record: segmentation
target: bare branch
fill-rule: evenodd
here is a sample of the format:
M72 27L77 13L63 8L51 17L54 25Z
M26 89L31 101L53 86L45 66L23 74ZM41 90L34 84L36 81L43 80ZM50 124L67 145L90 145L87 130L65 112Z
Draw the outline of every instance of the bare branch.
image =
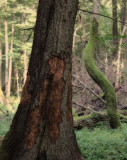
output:
M84 12L92 14L95 14L109 19L114 20L120 23L127 24L126 22L118 20L108 16L102 14L91 12L93 11L84 10L79 8L78 10Z
M34 30L34 27L30 27L32 28L25 28L21 30Z
M77 79L85 88L91 92L98 98L105 104L107 103L98 95L92 90L83 83L85 82L82 82L79 78L74 75L72 76Z
M6 114L1 108L0 110L5 116L9 116L8 112L8 110Z
M92 109L86 107L81 104L78 103L74 101L72 101L72 102L80 107L82 107L93 112L97 114L102 115L102 114Z

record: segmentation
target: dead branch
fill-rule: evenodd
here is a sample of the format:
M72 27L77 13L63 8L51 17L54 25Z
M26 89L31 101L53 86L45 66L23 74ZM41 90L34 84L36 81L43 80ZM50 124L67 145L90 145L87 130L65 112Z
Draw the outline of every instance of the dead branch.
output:
M79 78L74 75L72 76L77 79L85 88L86 89L93 93L96 97L100 99L105 105L107 103L98 95L92 90L83 83L85 82L82 82Z
M84 10L79 8L78 10L84 12L92 14L95 14L109 19L114 20L120 23L127 24L126 22L118 20L108 16L102 14L91 12L93 11Z
M72 102L80 107L82 107L93 112L97 114L102 115L102 114L92 109L86 107L81 104L78 103L73 100Z

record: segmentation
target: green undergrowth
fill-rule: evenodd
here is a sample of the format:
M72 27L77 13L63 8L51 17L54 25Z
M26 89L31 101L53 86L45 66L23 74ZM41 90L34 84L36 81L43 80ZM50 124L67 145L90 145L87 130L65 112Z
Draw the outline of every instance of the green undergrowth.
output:
M0 113L0 138L1 140L8 131L12 122L12 120L13 116L15 115L10 113L9 116L1 115Z
M85 160L127 160L127 124L125 124L123 123L121 127L117 129L111 130L113 129L108 128L108 126L102 124L102 123L98 123L100 124L95 128L92 130L85 128L79 131L76 131L76 134L77 140L83 156Z
M7 107L5 103L1 104L0 105L0 141L2 140L4 136L8 131L12 122L13 117L17 109L19 102L20 98L19 98L12 96L10 98L9 96L9 101L10 103L8 107Z

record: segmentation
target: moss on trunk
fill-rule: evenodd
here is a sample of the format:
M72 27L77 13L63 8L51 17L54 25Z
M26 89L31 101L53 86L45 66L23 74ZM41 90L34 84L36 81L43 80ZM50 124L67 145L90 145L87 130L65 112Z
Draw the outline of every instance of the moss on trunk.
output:
M111 128L117 128L120 124L120 122L117 113L117 106L115 93L114 89L112 85L109 81L98 68L96 65L94 57L95 57L96 47L97 49L98 38L97 40L98 32L98 23L96 19L97 18L93 18L91 24L90 36L88 44L85 50L84 57L85 61L85 65L88 73L91 77L103 91L106 99L107 112L109 117L109 121Z

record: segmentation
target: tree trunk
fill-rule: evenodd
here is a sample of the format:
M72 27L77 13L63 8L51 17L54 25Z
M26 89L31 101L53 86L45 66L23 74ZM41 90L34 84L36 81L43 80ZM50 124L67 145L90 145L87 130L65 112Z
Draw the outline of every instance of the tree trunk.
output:
M127 12L126 10L127 8L127 0L122 0L121 5L121 21L124 22L126 21L126 18L127 14L126 16ZM121 31L123 31L124 25L126 24L122 23L121 24Z
M109 117L109 121L111 128L117 128L120 124L120 122L117 113L117 108L115 92L113 87L106 77L100 71L96 65L95 63L95 59L94 59L97 47L98 39L97 40L98 34L98 28L99 22L98 24L99 18L99 16L97 15L93 15L92 22L91 20L91 25L90 36L88 44L85 50L85 65L88 72L91 77L98 85L103 91L106 99L107 112ZM95 13L99 13L100 4L100 0L93 0L93 12Z
M123 64L123 74L124 72L123 79L124 77L123 82L124 80L123 84L124 82L124 87L123 87L126 93L127 89L126 87L127 85L127 77L125 73L126 71L126 67L124 66L127 66L127 56L126 52L127 48L126 44L127 42L127 38L126 36L123 40L123 44L126 46L123 46L122 52L123 52L121 57ZM122 0L121 5L121 21L126 22L127 13L126 8L127 10L127 0ZM125 25L126 24L121 23L121 33L123 29ZM125 36L127 32L126 30L125 34Z
M3 160L81 160L80 152L77 145L75 136L73 128L72 115L72 98L71 75L71 68L72 64L71 60L72 56L72 47L73 31L74 25L77 9L77 0L55 0L40 0L39 5L37 19L35 29L33 45L27 76L27 79L24 86L20 104L16 113L13 120L10 130L5 137L0 150L0 158Z
M5 63L5 88L6 102L8 105L8 50L9 52L8 47L9 47L8 42L8 28L7 13L7 0L4 0L5 6L4 10L5 8L5 17L4 21L5 35L5 58L6 56Z
M19 99L19 78L18 71L17 67L15 71L16 73L16 84L17 88L16 92Z
M12 56L10 56L9 67L9 73L8 86L8 96L10 96L11 88L11 84L12 70ZM11 44L11 48L10 49L12 55L13 52L13 48L14 34L14 23L12 23L12 35ZM14 15L13 14L13 16L14 16ZM14 18L13 19L14 21Z
M0 87L2 90L2 50L1 39L0 42Z
M118 88L119 88L119 87L121 76L120 66L121 62L121 54L122 50L123 38L120 38L118 50L118 57L116 63L116 76L115 87ZM124 27L125 28L123 28L121 36L123 37L125 35L127 27L125 24ZM126 20L126 22L127 22L127 21Z
M112 11L113 19L114 19L116 20L114 20L113 21L113 26L112 30L113 38L113 57L117 58L115 57L117 57L118 43L118 27L117 20L116 22L117 18L117 0L112 0Z
M2 48L1 37L0 40L0 87L2 90ZM0 33L1 31L1 26L2 20L2 16L0 16ZM1 1L0 3L0 10L1 8Z
M23 83L24 85L27 77L27 57L26 48L23 49L24 59L24 71L23 75L24 79L24 83ZM26 19L26 15L27 14L23 13L22 18L22 19L25 24ZM26 42L26 34L24 29L23 33L24 41L24 46ZM25 6L25 3L24 4Z

